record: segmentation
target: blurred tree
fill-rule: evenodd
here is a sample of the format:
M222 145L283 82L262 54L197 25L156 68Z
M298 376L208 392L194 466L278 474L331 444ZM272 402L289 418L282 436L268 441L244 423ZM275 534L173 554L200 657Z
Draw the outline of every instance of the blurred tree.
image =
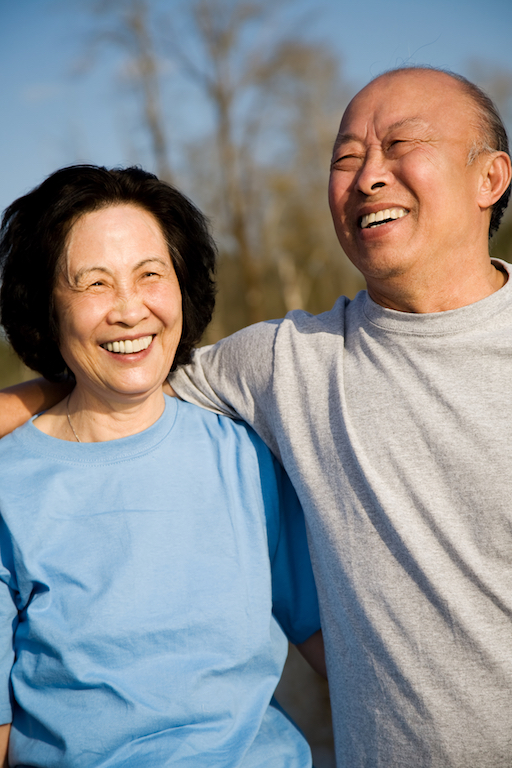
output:
M281 154L279 163L268 176L269 191L267 213L269 221L265 231L267 238L266 249L277 263L285 311L299 308L320 312L330 307L341 292L353 294L363 286L359 274L342 255L333 228L326 197L327 176L335 129L348 99L346 87L339 75L340 67L338 59L324 47L298 40L284 42L269 63L269 78L272 84L273 111L284 113L285 150Z
M129 61L129 78L140 98L141 118L149 136L157 175L172 184L173 178L170 166L167 134L162 113L159 75L159 64L150 23L151 7L151 0L94 0L93 5L96 13L102 17L103 23L94 41L116 46L123 50Z
M326 200L327 172L335 127L348 98L341 79L339 61L320 44L288 37L263 45L253 29L256 23L263 27L269 11L269 2L239 3L235 6L240 13L248 6L244 20L252 29L252 49L247 53L243 25L238 30L238 37L232 34L230 24L223 43L222 63L205 67L208 73L215 72L215 79L206 85L209 75L195 75L216 108L216 141L190 148L191 185L195 196L214 217L221 253L219 269L219 294L217 312L207 338L211 341L259 319L279 316L291 309L302 308L317 312L329 307L341 292L353 294L363 286L358 274L341 254L333 231ZM205 8L218 9L219 4L232 9L233 2L203 0L195 5L209 22ZM199 39L212 34L212 25L205 24L203 15ZM215 38L222 37L217 26ZM230 117L220 117L225 110Z
M256 253L251 235L251 219L254 215L256 190L251 181L254 177L254 154L251 150L251 143L257 130L257 117L250 109L240 110L239 103L242 98L255 95L265 84L262 76L261 49L245 50L246 30L261 21L268 7L266 0L250 0L239 2L231 0L196 0L188 6L194 34L201 49L201 57L190 55L186 46L179 45L174 34L172 40L173 50L181 62L184 72L194 80L210 103L215 115L213 140L216 150L215 198L218 202L217 211L224 235L224 246L235 252L239 267L239 279L247 308L249 323L264 319L261 265Z

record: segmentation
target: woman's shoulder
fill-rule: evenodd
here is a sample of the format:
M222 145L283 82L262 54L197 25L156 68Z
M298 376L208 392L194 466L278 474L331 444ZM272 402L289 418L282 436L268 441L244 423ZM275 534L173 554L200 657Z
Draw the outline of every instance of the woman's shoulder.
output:
M240 448L245 447L265 459L274 461L271 451L251 426L242 420L218 414L182 400L178 400L178 414L177 427L182 429L189 439L198 439L200 432L210 440L227 447L231 444L236 445Z
M0 487L23 482L23 477L27 477L27 472L35 471L34 463L39 464L44 461L44 454L34 449L34 438L37 431L33 425L31 420L0 439Z
M212 435L216 434L225 437L229 435L239 435L242 439L246 438L252 441L262 442L252 427L242 420L219 414L183 400L177 399L178 409L178 413L181 419L191 423L195 423L202 428L210 431Z
M28 446L31 444L34 431L33 420L37 417L33 417L25 423L0 439L0 454L3 456L7 455L13 451L20 450L24 445Z

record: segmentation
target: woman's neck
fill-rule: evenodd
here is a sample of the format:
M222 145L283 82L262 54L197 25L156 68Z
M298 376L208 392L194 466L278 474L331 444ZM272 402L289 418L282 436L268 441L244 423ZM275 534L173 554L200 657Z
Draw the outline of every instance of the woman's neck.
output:
M59 439L75 442L100 442L117 439L141 432L153 424L162 415L165 405L162 387L141 399L136 397L128 398L117 397L109 398L99 398L84 390L78 385L67 397L35 420L34 425L43 432Z

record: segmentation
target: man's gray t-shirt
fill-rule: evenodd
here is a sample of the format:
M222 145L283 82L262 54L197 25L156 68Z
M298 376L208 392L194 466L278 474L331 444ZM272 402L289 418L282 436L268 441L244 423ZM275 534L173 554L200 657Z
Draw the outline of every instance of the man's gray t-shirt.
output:
M294 484L306 514L325 637L338 763L342 768L503 768L512 766L512 386L512 280L499 291L475 304L452 311L425 315L401 313L378 306L363 291L351 302L342 296L331 311L315 317L297 310L282 320L258 324L196 354L193 365L176 373L171 383L181 398L243 418L255 428L283 463Z

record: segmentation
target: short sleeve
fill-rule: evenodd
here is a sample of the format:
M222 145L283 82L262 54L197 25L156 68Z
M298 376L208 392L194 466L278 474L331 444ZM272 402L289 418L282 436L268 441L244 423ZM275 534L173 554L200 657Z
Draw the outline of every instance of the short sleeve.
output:
M320 628L320 620L318 599L309 552L304 516L295 491L288 477L278 462L272 459L277 482L278 494L278 507L267 511L267 526L272 576L273 613L290 641L295 644L302 643ZM275 519L269 519L269 514L276 514Z
M276 335L281 321L266 321L241 330L214 345L197 349L190 364L181 367L169 377L169 383L180 398L211 411L234 418L240 418L252 426L279 459L279 451L274 432L272 421L274 350Z

